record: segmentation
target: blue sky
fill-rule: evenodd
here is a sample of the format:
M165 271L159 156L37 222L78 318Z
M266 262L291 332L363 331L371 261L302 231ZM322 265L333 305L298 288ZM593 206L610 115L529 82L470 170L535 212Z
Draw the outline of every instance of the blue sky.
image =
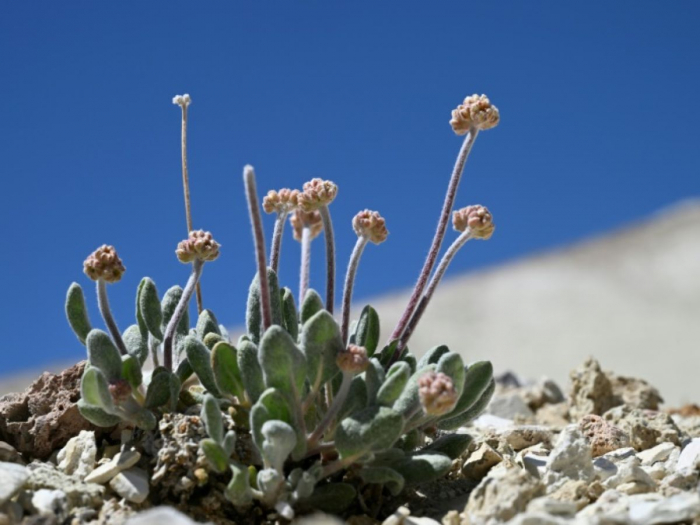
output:
M133 324L134 291L142 275L153 276L161 292L186 280L189 269L177 262L173 250L185 234L179 155L179 109L170 103L175 94L190 92L190 173L195 227L209 229L222 244L222 258L204 268L204 301L227 325L242 323L254 261L241 177L243 164L254 164L261 193L269 188L296 187L316 175L336 181L341 189L333 208L341 277L355 238L349 221L360 208L378 209L386 218L391 237L383 246L367 248L356 286L357 299L412 285L429 245L459 141L448 125L451 110L469 93L486 93L501 110L502 124L478 137L457 200L458 205L484 203L493 211L498 231L488 243L474 243L458 257L450 273L483 267L609 230L700 192L698 155L700 3L648 1L342 2L311 0L304 2L7 2L0 7L0 95L3 105L0 132L1 169L0 218L8 238L3 249L2 373L41 363L81 358L85 352L64 321L63 302L68 285L76 280L86 288L94 324L99 325L91 282L82 274L82 259L101 243L115 244L128 270L123 280L109 291L119 326ZM288 234L282 255L282 281L296 290L299 247ZM312 285L323 290L323 254L317 241Z

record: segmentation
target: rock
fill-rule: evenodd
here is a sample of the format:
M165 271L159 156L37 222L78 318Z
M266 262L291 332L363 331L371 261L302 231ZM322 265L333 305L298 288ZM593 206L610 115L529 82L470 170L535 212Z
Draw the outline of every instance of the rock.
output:
M545 472L548 458L549 450L541 444L522 451L518 454L518 463L532 475L540 479Z
M516 466L507 467L499 465L490 472L471 493L465 512L472 525L488 525L509 520L525 510L529 502L533 499L544 494L544 486L540 480Z
M171 507L161 506L139 513L128 520L125 525L197 525L195 521Z
M123 471L116 475L110 482L110 487L123 498L130 502L137 503L143 503L146 499L149 493L149 478L147 473L141 469L137 468L133 468Z
M517 417L526 418L531 418L535 415L520 395L516 393L505 393L507 394L496 395L491 401L486 409L486 413L500 417L509 420L513 420Z
M16 450L16 449L9 444L3 441L0 441L0 462L18 463L24 465L25 463L20 454Z
M108 462L97 467L89 475L85 477L85 481L89 483L94 483L103 484L109 481L123 471L132 467L137 464L141 457L140 452L133 450L125 450L115 456Z
M430 518L422 517L416 517L410 516L410 512L407 507L401 506L394 513L383 521L381 525L440 525L440 523ZM330 525L334 525L334 522L330 522ZM320 521L317 525L321 525ZM323 522L324 524L329 522Z
M662 499L650 499L646 500L632 501L629 506L629 521L634 524L640 524L649 525L684 522L692 520L700 517L700 494L696 493L684 493Z
M549 427L553 430L560 430L569 424L569 408L567 402L560 402L562 403L550 404L546 404L539 409L535 415L535 420L537 424Z
M658 404L663 403L663 399L659 394L658 390L642 379L626 377L608 373L611 383L614 396L620 399L621 404L625 404L633 408L656 410L660 409Z
M24 485L29 476L29 473L26 467L14 463L0 462L0 508L19 491Z
M41 489L59 490L65 493L67 498L69 508L77 507L98 508L103 504L104 487L93 483L88 483L66 474L59 470L53 465L49 463L34 462L27 466L29 473L29 477L26 482L25 487L35 491Z
M483 430L490 429L503 429L512 427L515 423L510 419L504 419L504 418L489 414L483 414L471 422L475 428Z
M659 485L659 493L665 496L675 495L682 492L694 491L698 491L700 473L694 470L687 469L682 471L672 473L664 478Z
M507 428L498 432L498 436L514 449L514 451L519 451L532 446L542 443L547 445L551 445L552 439L552 433L547 427L532 425L521 425L510 428Z
M656 464L649 466L642 465L642 468L651 478L658 482L663 479L667 475L667 471L663 463L657 462Z
M682 449L675 468L677 472L688 468L693 469L697 469L700 461L700 438L694 438Z
M294 521L294 525L344 525L344 522L336 517L332 516L322 513L314 513L313 515L309 515L301 517ZM372 525L379 522L373 519ZM149 525L144 523L143 525Z
M656 487L656 482L642 469L640 460L636 457L631 457L624 460L617 465L617 472L612 476L603 481L603 487L610 489L615 489L626 494L641 493L653 491Z
M502 461L502 456L486 443L482 443L466 460L462 468L462 474L466 477L473 480L480 480L488 473L491 468Z
M98 436L109 430L95 427L81 416L76 404L80 396L79 384L85 365L84 361L58 374L43 373L24 393L7 394L0 399L0 438L8 443L21 453L33 458L47 459L53 451L62 447L82 430L94 430Z
M601 456L615 463L625 459L636 455L636 450L632 447L624 447L607 453Z
M533 500L528 504L527 511L528 513L537 512L552 515L566 517L572 517L578 510L577 506L573 501L569 501L558 499L554 499L550 497L540 497Z
M67 518L68 512L68 500L66 494L60 490L38 489L33 495L31 501L32 505L38 514L42 516L55 516L60 523Z
M628 512L628 503L630 497L615 490L607 490L598 498L596 502L589 505L578 512L576 516L576 522L583 524L598 524L602 525L613 524L628 524L627 516Z
M684 417L677 415L672 415L673 421L684 434L691 438L700 438L700 415L696 415L692 416Z
M642 466L650 466L657 462L666 461L669 457L672 451L678 448L672 443L666 442L638 453L637 456L640 460Z
M576 506L576 510L583 508L593 499L591 488L595 485L583 480L565 480L553 491L549 492L548 497L553 500L572 503Z
M70 439L64 448L59 451L57 456L58 464L58 469L68 474L74 475L83 479L94 470L97 452L94 432L90 431L81 431L78 435Z
M603 415L605 420L615 425L629 436L631 446L638 451L643 451L665 442L670 442L680 447L681 437L681 432L668 414L661 412L631 408L625 405L621 405L610 410Z
M572 420L579 420L583 417L590 414L601 415L611 408L620 404L621 400L614 395L611 381L601 369L598 361L590 357L581 366L570 373L571 385L571 392L569 398L569 412Z
M521 395L532 411L536 411L547 404L557 404L565 401L565 397L560 388L553 380L546 378L542 378L534 385L528 388L525 388Z
M618 472L618 468L616 464L612 461L603 456L593 459L593 466L596 477L600 480L603 481L613 476Z
M583 417L579 423L579 427L591 445L592 456L597 457L617 449L623 448L629 446L629 439L627 435L617 427L603 420L600 416L590 414Z
M543 512L529 512L518 515L507 523L510 525L570 525L571 522L568 519L550 515Z
M594 475L592 463L591 448L586 439L576 425L570 425L564 429L558 438L556 444L547 461L547 470L543 479L549 492L554 490L567 479L589 481L593 479Z

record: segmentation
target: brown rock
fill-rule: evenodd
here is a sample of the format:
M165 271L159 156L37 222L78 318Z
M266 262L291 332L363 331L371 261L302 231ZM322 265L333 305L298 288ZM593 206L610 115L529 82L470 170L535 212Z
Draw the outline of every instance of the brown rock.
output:
M614 406L621 404L621 400L614 395L612 383L607 374L603 372L598 361L591 357L586 360L582 366L572 371L570 375L572 385L569 400L569 409L570 417L575 421L588 414L601 415Z
M568 480L547 496L553 500L570 502L576 505L577 511L582 509L591 502L591 498L589 495L589 490L590 482L582 480Z
M486 443L482 443L480 447L468 457L463 466L462 472L465 477L475 480L481 480L493 466L501 462L503 459L499 453Z
M602 418L620 428L630 439L630 445L638 451L646 450L664 442L670 442L677 446L681 445L682 432L667 413L633 408L623 405L614 408L605 413Z
M612 385L613 394L621 400L625 404L634 408L657 410L659 409L659 404L664 402L657 389L642 379L619 376L611 373L607 373Z
M80 397L80 381L86 362L82 361L58 374L43 373L24 393L7 394L0 399L0 438L8 443L18 451L30 457L45 459L55 450L64 446L70 438L75 436L82 430L94 430L99 436L104 429L97 428L84 419L80 414L76 403Z
M609 423L599 416L595 415L587 415L582 418L579 423L579 427L585 436L590 442L592 451L592 457L597 457L617 449L630 446L630 442L629 438L624 432L614 425Z

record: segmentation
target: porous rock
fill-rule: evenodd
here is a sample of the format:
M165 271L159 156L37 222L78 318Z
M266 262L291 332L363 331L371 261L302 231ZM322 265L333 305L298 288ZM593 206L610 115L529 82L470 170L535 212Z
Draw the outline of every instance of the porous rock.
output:
M630 445L638 451L643 451L665 442L670 442L677 446L681 444L682 434L669 415L662 412L632 408L625 405L621 405L608 411L603 415L603 419L616 426L630 438Z
M608 373L614 396L618 398L622 403L634 408L655 410L659 410L659 404L663 403L663 399L656 388L651 385L643 379L620 376L612 373Z
M592 457L597 457L617 449L629 446L629 438L622 430L606 421L598 415L589 414L583 417L579 422L579 426L584 436L588 439L591 446Z
M620 404L620 400L614 395L612 384L608 376L602 370L598 361L590 357L581 366L570 373L571 385L571 390L569 398L569 412L572 419L576 421L589 414L601 415L616 405Z
M62 447L82 430L92 430L100 434L106 430L95 427L81 416L76 403L80 397L80 381L86 362L82 361L58 374L44 373L23 393L8 394L0 398L0 438L8 443L20 452L30 457L41 459L48 458L54 450Z
M544 494L544 486L541 481L524 470L516 466L506 466L502 464L492 469L489 473L472 492L464 512L473 525L488 525L509 520L525 510L529 502L533 499Z
M519 451L532 446L542 443L546 445L551 445L552 437L552 432L547 427L535 425L519 425L511 428L507 428L498 432L498 436L508 444L515 451Z

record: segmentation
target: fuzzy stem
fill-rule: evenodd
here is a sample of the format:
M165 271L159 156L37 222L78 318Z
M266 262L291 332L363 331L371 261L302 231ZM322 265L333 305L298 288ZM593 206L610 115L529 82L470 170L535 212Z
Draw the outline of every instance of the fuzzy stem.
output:
M148 343L150 348L153 364L154 369L159 366L158 352L159 342L149 332Z
M473 238L470 230L467 228L452 244L445 253L442 258L422 297L401 338L397 350L403 351L418 324L428 305L436 289L443 277L448 267L458 251L466 244L466 242Z
M102 279L97 279L97 294L99 310L108 329L117 347L122 355L127 355L127 350L122 338L119 330L111 312L106 289L106 282Z
M187 235L193 230L193 225L191 211L191 204L189 184L189 178L187 158L187 126L188 108L187 104L182 104L181 142L182 174L186 217L187 229ZM201 290L201 285L197 282L196 295L198 313L202 312L203 306Z
M262 219L259 204L254 170L252 166L248 165L244 167L244 181L246 194L248 202L248 208L252 226L260 288L261 305L263 328L263 332L269 328L272 324L271 303L269 285L267 274L265 246Z
M326 241L327 282L326 283L326 309L329 313L333 313L335 289L335 248L333 227L328 206L324 204L319 210L323 222L324 230L324 237Z
M350 390L350 388L354 375L344 372L343 373L342 382L337 394L334 398L332 403L322 420L312 434L307 437L307 449L314 449L328 427L332 421L337 415L344 403Z
M434 266L443 241L446 229L448 224L461 177L469 154L478 135L478 130L472 128L466 136L459 153L451 176L437 228L431 247L408 304L391 336L390 341L398 339L402 336L410 319L416 308L424 290ZM400 355L397 349L389 363L393 363Z
M163 344L164 358L164 367L169 371L173 371L173 342L176 329L187 308L196 286L201 276L204 263L201 259L195 259L192 263L192 271L184 289L183 293L167 326L165 331Z
M271 247L270 264L271 269L277 274L278 272L282 241L285 223L288 214L287 212L283 212L277 214L273 235L272 243Z
M300 305L302 304L309 286L311 255L311 229L305 226L302 230L301 249L300 283L298 300Z
M342 321L341 328L341 335L343 343L347 345L350 320L350 310L354 283L357 271L362 254L368 242L367 237L363 236L358 238L352 253L350 259L345 279L343 296L342 301L342 312L341 317Z

